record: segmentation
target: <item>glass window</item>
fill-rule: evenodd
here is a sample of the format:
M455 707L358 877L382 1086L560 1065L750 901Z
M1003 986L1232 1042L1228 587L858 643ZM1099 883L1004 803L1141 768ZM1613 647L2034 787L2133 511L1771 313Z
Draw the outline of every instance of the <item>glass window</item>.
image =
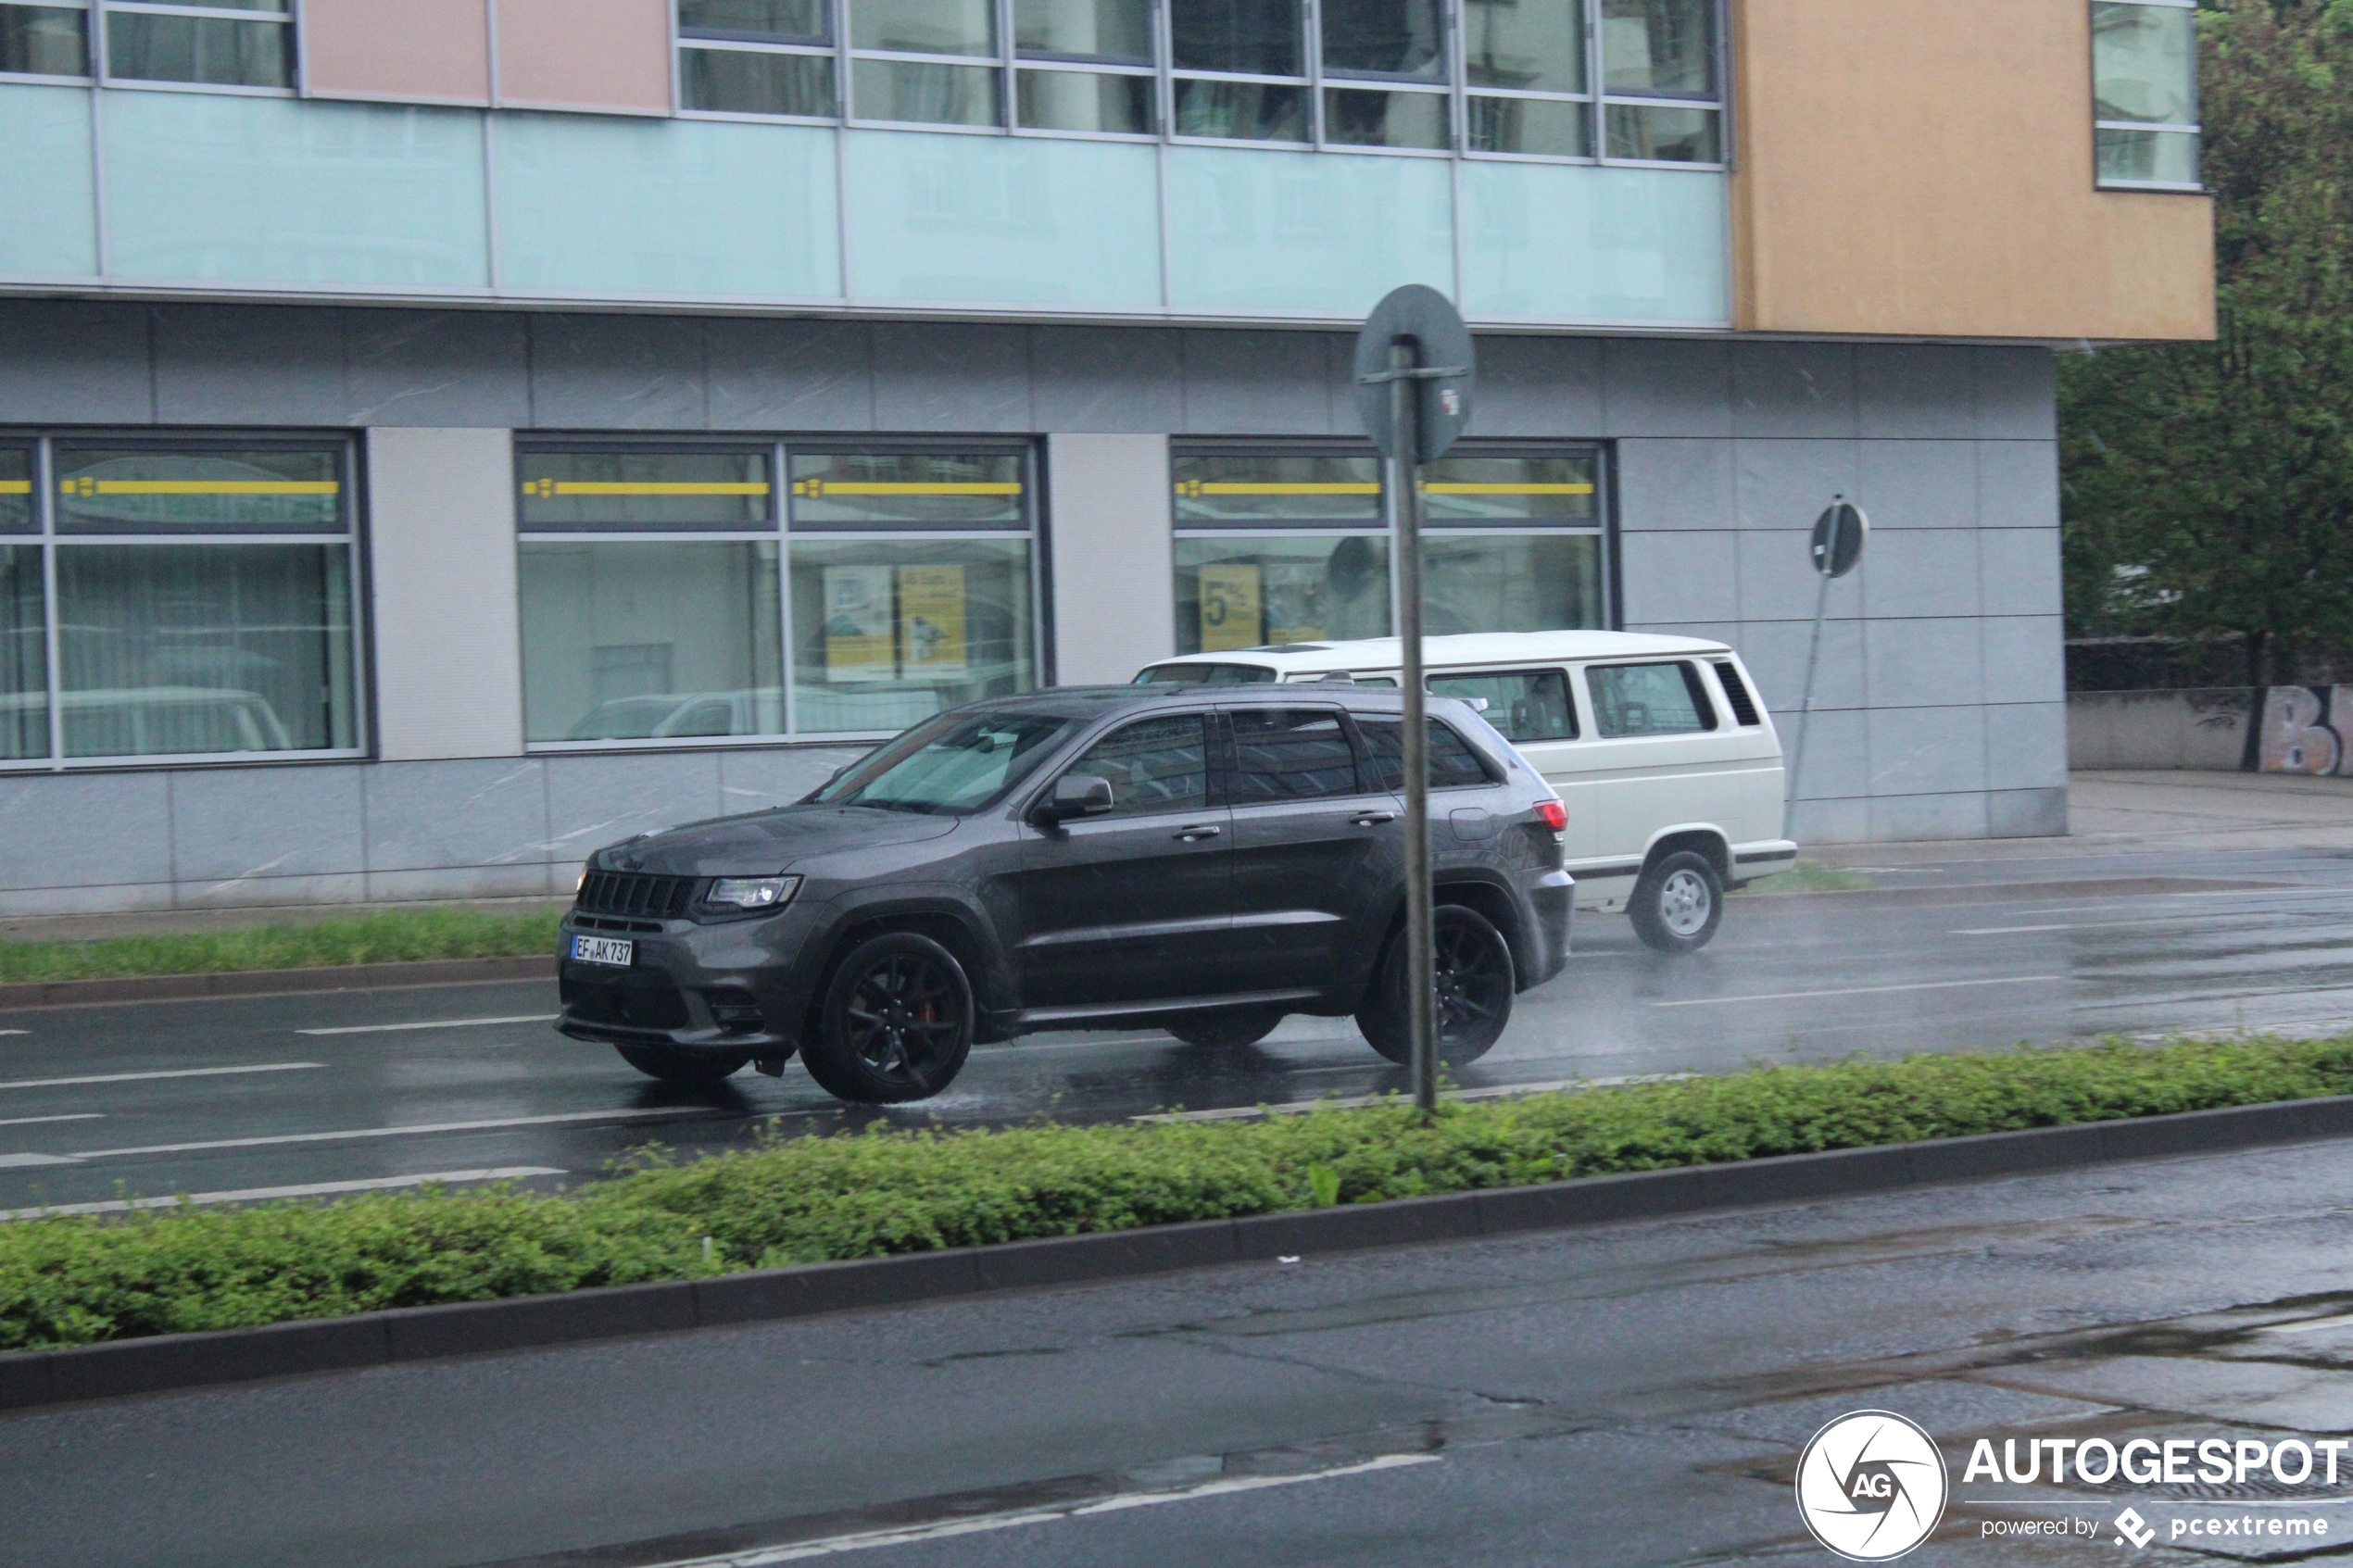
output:
M1320 7L1323 69L1327 74L1400 76L1433 79L1443 76L1442 24L1438 0L1324 0Z
M86 12L81 8L23 5L0 5L0 72L82 77L89 74Z
M1035 685L1029 545L1026 539L936 541L864 539L823 543L796 538L790 547L794 725L803 732L894 731L963 703L1025 691Z
M0 760L39 759L49 755L46 652L43 551L34 545L0 545Z
M1114 75L1060 70L1023 69L1016 76L1018 122L1026 128L1113 134L1150 134L1154 131L1153 78L1148 75Z
M1153 59L1151 0L1014 0L1014 28L1017 53L1025 57L1151 65Z
M1709 97L1715 96L1715 0L1601 0L1600 33L1605 90L1615 94Z
M938 815L963 815L978 809L1033 771L1070 727L1070 720L1051 716L988 712L975 717L943 717L902 735L818 792L815 798L823 803Z
M1387 541L1378 535L1329 534L1238 538L1179 537L1175 544L1177 652L1193 653L1388 635L1390 626Z
M1202 714L1189 714L1146 720L1125 726L1090 747L1068 771L1101 777L1111 784L1114 802L1111 816L1137 816L1173 810L1199 810L1208 800L1206 720Z
M852 66L853 113L862 119L995 127L1002 121L998 89L999 73L995 69L858 56Z
M1472 152L1571 157L1591 157L1591 106L1580 100L1473 95L1467 102L1466 147Z
M678 0L678 25L684 36L780 42L824 43L831 37L829 0Z
M31 482L31 452L25 448L0 447L0 533L32 532L36 526L32 508Z
M928 55L993 56L998 52L995 6L988 0L850 0L851 44L855 49Z
M554 451L527 449L518 454L522 526L527 530L556 532L643 529L763 529L772 526L770 458L767 452Z
M1433 717L1428 722L1428 787L1433 789L1484 786L1493 782L1488 769L1468 744L1449 726ZM1405 782L1403 762L1403 722L1399 720L1360 718L1356 721L1366 745L1376 787L1401 792Z
M681 51L681 102L685 108L732 113L831 118L837 112L834 88L834 59L828 55L768 51L686 48Z
M2102 127L2095 131L2098 179L2102 183L2196 186L2200 183L2200 138L2197 132L2158 132Z
M1368 146L1443 149L1450 145L1452 138L1448 119L1449 96L1441 93L1387 92L1327 88L1325 96L1325 138L1327 143Z
M1716 729L1716 716L1693 665L1680 661L1588 668L1587 675L1598 734L1608 738L1693 733Z
M150 8L110 0L107 8L107 69L116 78L256 87L292 87L295 81L295 44L288 0L214 0L212 16L185 14L189 6ZM235 17L237 11L280 13L263 19Z
M777 545L773 541L560 543L526 540L519 553L526 739L536 742L784 734Z
M333 450L166 450L60 445L56 452L57 528L61 533L134 534L193 533L294 533L346 532L340 479L340 454Z
M1590 524L1596 517L1597 459L1592 453L1518 457L1450 457L1423 468L1425 515L1431 526L1530 526Z
M1428 688L1435 696L1486 702L1482 716L1507 738L1516 743L1574 739L1579 733L1565 671L1540 671L1436 675L1428 679Z
M1301 87L1245 82L1180 78L1174 82L1176 133L1180 136L1304 144L1309 139L1306 89Z
M1253 75L1300 77L1304 75L1302 11L1300 0L1172 0L1170 21L1175 69Z
M1360 792L1356 760L1336 709L1235 709L1227 711L1233 728L1234 761L1227 792L1233 805L1353 795Z
M1606 108L1608 155L1611 158L1677 163L1714 163L1721 161L1718 112L1712 109L1612 103Z
M2100 120L2196 125L2196 11L2185 6L2097 2L2092 6L2096 119Z
M795 453L791 460L791 521L795 531L860 531L871 529L1020 529L1027 526L1023 456L1013 453L951 455Z
M1381 521L1379 460L1373 457L1269 455L1177 455L1172 459L1176 524L1179 528L1378 524Z
M88 542L57 549L63 753L70 758L346 749L358 745L350 612L349 550L344 545L101 545Z
M1424 549L1425 628L1429 636L1477 632L1524 632L1604 627L1605 623L1601 537L1596 533L1527 536L1426 534Z
M1147 669L1135 678L1133 684L1174 684L1237 685L1276 684L1276 671L1263 667L1233 664L1183 664L1170 663Z
M1583 94L1586 84L1586 36L1582 0L1465 0L1465 74L1470 85L1556 93Z

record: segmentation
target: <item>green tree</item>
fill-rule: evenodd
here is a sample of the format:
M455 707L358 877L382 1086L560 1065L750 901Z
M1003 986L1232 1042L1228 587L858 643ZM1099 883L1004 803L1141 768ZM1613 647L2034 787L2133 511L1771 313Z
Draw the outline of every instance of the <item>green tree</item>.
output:
M2199 17L2204 180L2217 198L2218 341L2063 356L2058 378L2068 620L2070 635L2158 634L2201 643L2243 639L2248 684L2296 679L2301 663L2353 651L2353 0L2244 0Z

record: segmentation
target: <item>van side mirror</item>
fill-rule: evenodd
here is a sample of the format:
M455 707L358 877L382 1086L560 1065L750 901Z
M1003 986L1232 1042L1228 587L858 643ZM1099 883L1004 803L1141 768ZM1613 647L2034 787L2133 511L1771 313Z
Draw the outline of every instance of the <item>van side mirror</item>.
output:
M1048 798L1040 803L1034 815L1041 822L1056 822L1074 818L1109 813L1115 805L1113 788L1109 781L1098 775L1070 772L1058 780Z

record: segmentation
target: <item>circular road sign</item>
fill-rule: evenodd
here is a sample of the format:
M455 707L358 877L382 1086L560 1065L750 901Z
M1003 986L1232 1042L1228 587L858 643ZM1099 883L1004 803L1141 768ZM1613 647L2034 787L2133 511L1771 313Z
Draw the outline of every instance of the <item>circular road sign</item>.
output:
M1813 528L1809 555L1816 571L1826 577L1834 579L1849 573L1861 559L1869 531L1868 518L1859 508L1842 500L1822 512Z
M1357 405L1365 431L1383 456L1402 458L1409 463L1428 463L1443 455L1463 433L1470 419L1476 364L1471 337L1459 313L1446 296L1425 285L1410 284L1394 289L1375 308L1357 336L1353 364ZM1406 381L1418 401L1420 438L1414 452L1396 450L1404 441L1392 429L1390 395L1393 347L1403 344L1410 352L1410 370L1452 371L1442 376L1415 376Z

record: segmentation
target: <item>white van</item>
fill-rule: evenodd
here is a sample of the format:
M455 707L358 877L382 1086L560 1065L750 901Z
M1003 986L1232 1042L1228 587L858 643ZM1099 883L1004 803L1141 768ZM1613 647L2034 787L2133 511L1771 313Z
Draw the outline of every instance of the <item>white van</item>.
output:
M1710 940L1721 918L1723 892L1793 863L1798 849L1784 834L1783 758L1774 725L1737 655L1724 644L1694 638L1592 631L1434 636L1424 643L1430 691L1472 701L1544 777L1568 808L1565 866L1577 879L1579 909L1628 911L1643 942L1666 952L1692 952ZM1402 653L1398 638L1246 648L1179 657L1148 666L1136 683L1255 684L1348 678L1358 684L1395 685Z

